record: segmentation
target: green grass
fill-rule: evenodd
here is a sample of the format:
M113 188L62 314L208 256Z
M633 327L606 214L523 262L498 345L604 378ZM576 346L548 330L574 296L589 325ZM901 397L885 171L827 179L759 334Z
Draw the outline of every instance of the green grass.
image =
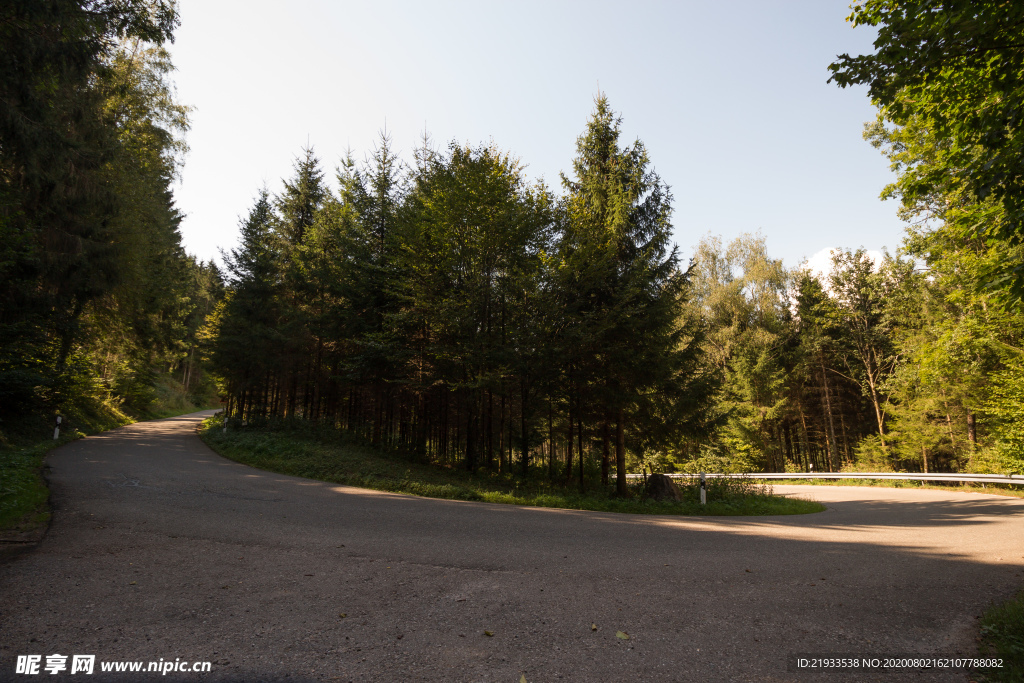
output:
M0 531L9 532L29 531L47 523L49 519L49 511L47 505L49 493L42 473L43 457L55 444L52 442L0 453Z
M634 494L628 498L616 497L612 490L595 483L583 494L576 487L550 483L538 472L527 478L482 470L472 474L466 470L419 463L398 454L387 453L340 438L336 432L315 433L298 429L277 431L232 428L225 435L219 417L206 421L200 434L204 441L219 453L235 461L269 471L357 487L437 498L544 507L611 512L670 515L782 515L821 512L825 507L816 502L772 495L769 488L733 480L728 483L709 482L708 505L700 506L697 485L683 486L684 500L677 502L661 502L643 498L640 483L631 486Z
M1004 659L1002 669L990 668L979 671L985 680L995 683L1024 683L1024 590L1012 599L1001 605L993 607L982 617L981 624L982 645L980 649L982 657L992 657Z
M174 376L167 374L154 376L153 381L146 394L148 398L135 405L123 406L125 412L136 420L150 420L171 417L208 409L217 409L221 407L215 391L205 391L200 395L187 391L181 382Z
M48 452L58 446L90 434L100 432L130 423L131 419L114 406L98 401L87 401L64 417L58 441L52 440L54 425L52 417L37 414L22 416L16 424L4 425L4 431L0 435L0 533L10 534L35 531L47 524L50 515L48 505L49 492L45 481L43 460Z
M872 479L771 479L772 483L778 485L850 486L929 489L963 492L983 493L988 494L1024 498L1024 488L1017 485L1005 484L988 484L983 486L979 483L963 485L945 485L912 480Z
M50 515L48 504L49 493L44 476L44 457L55 447L90 434L95 434L143 419L155 419L189 413L218 405L197 406L179 382L170 376L158 376L152 388L153 397L144 410L134 410L90 396L80 396L63 416L59 441L53 441L54 416L29 413L0 425L0 533L9 535L36 531L47 524ZM206 396L206 401L216 400Z

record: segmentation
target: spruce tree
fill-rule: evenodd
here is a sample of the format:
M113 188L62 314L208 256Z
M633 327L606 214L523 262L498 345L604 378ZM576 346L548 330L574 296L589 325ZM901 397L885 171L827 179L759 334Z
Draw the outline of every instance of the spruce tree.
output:
M566 196L567 228L559 246L562 258L561 281L569 323L564 334L568 365L574 375L570 382L576 385L589 384L589 400L597 404L596 415L610 415L615 427L617 491L626 495L626 438L630 438L636 450L645 447L641 435L657 425L640 423L645 415L672 414L676 420L670 431L682 432L707 409L709 386L689 386L686 391L672 390L700 360L698 345L680 324L689 271L681 270L677 250L671 243L671 192L651 168L646 149L640 141L626 147L619 147L621 119L612 111L605 96L599 95L584 134L578 139L573 179L563 177ZM670 400L673 406L689 406L687 411L650 408ZM672 434L658 430L667 441Z
M291 181L284 181L284 190L275 203L280 215L280 233L286 244L292 249L303 243L306 232L312 225L319 210L330 194L324 184L324 179L319 160L315 155L312 147L303 148L302 157L296 160L294 166L294 175Z
M273 233L274 218L268 192L264 188L259 194L246 219L240 222L241 234L239 247L224 255L230 292L217 316L217 328L207 334L215 339L210 352L213 363L228 382L229 392L236 400L228 413L245 418L267 415L272 369L279 367L282 350L287 340L281 329L281 306L282 284L280 246Z

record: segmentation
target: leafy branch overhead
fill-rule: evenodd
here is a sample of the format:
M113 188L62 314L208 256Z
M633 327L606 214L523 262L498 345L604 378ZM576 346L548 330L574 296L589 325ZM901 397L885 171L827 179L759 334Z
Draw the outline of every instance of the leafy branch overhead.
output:
M866 85L884 120L902 129L919 129L934 140L933 154L926 158L904 160L895 191L908 207L928 202L940 193L961 207L994 203L1001 210L983 215L968 210L946 215L951 227L964 237L978 236L991 243L1019 247L1024 236L1024 174L1020 165L1024 154L1024 4L999 0L871 0L854 6L849 22L877 28L874 54L854 56L840 55L830 67L831 79L841 86ZM1009 261L988 270L985 283L991 291L1007 288L1014 302L1024 297L1024 269L1018 252Z

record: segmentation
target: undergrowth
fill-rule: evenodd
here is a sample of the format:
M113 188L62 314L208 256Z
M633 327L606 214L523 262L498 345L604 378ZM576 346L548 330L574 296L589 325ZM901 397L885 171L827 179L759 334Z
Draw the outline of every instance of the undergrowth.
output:
M221 418L206 420L200 434L204 441L220 454L247 465L274 472L351 486L437 498L544 507L628 513L683 515L780 515L819 512L825 508L817 502L772 495L770 488L747 481L725 480L709 482L707 506L699 503L699 483L680 485L684 499L678 502L659 501L643 497L643 482L630 482L630 497L616 497L613 489L592 481L583 492L574 484L548 481L539 470L526 477L481 469L476 472L421 463L400 454L383 452L343 437L336 432L298 429L276 431L233 426L225 433Z
M149 390L151 395L143 407L132 406L82 393L69 401L62 415L59 439L53 440L56 414L27 411L0 421L0 533L17 533L34 531L49 521L48 498L49 494L44 475L44 460L47 453L56 447L90 434L95 434L143 419L154 419L194 412L206 408L215 397L199 397L199 402L208 405L197 405L195 395L186 393L180 382L169 376L158 376Z
M0 435L0 532L28 532L45 525L49 519L48 499L49 493L44 476L44 459L47 453L54 448L87 435L100 432L130 423L132 419L119 410L117 406L101 401L80 401L63 416L58 440L53 439L56 415L27 414L14 421L3 425L3 431Z
M979 672L984 680L994 683L1024 683L1024 590L1012 599L991 609L982 617L981 624L982 643L980 648L982 656L1003 659L1002 668L987 668Z
M960 485L945 485L915 480L877 479L772 479L772 483L776 485L850 486L928 489L975 493L980 493L1024 498L1024 487L1013 484L975 483Z

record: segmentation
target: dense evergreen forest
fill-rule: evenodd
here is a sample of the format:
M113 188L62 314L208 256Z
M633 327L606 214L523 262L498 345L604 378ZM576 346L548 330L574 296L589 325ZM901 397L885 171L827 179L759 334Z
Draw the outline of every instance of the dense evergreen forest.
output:
M59 410L85 394L116 402L143 402L156 374L170 372L197 395L218 382L231 430L314 426L439 465L545 476L557 481L608 483L617 471L737 471L868 470L1024 472L1024 330L1020 106L1024 106L1023 10L1001 3L942 3L921 15L921 3L868 1L854 10L852 21L880 28L876 55L839 57L831 70L838 85L868 84L880 114L864 134L890 161L898 179L885 193L900 200L908 231L900 251L876 261L863 250L836 250L829 275L785 268L756 233L725 243L680 220L687 232L674 228L673 194L653 169L657 151L621 139L621 120L600 93L557 189L529 180L516 157L492 146L434 145L427 135L405 160L385 133L362 162L348 155L331 175L311 148L303 150L279 192L260 189L240 224L240 243L223 254L223 272L183 253L171 188L184 148L188 109L174 101L166 51L176 20L173 4L62 2L10 2L1 21L0 146L3 295L0 299L0 396L4 420L22 410ZM672 243L673 235L697 243L690 255Z
M123 420L122 410L141 416L151 411L159 389L177 388L181 397L197 403L216 388L200 366L195 335L223 289L216 266L191 259L182 249L171 187L182 158L189 110L176 102L169 77L172 67L164 47L178 22L173 3L13 0L0 6L0 416L3 439L57 413L83 419L98 412Z

